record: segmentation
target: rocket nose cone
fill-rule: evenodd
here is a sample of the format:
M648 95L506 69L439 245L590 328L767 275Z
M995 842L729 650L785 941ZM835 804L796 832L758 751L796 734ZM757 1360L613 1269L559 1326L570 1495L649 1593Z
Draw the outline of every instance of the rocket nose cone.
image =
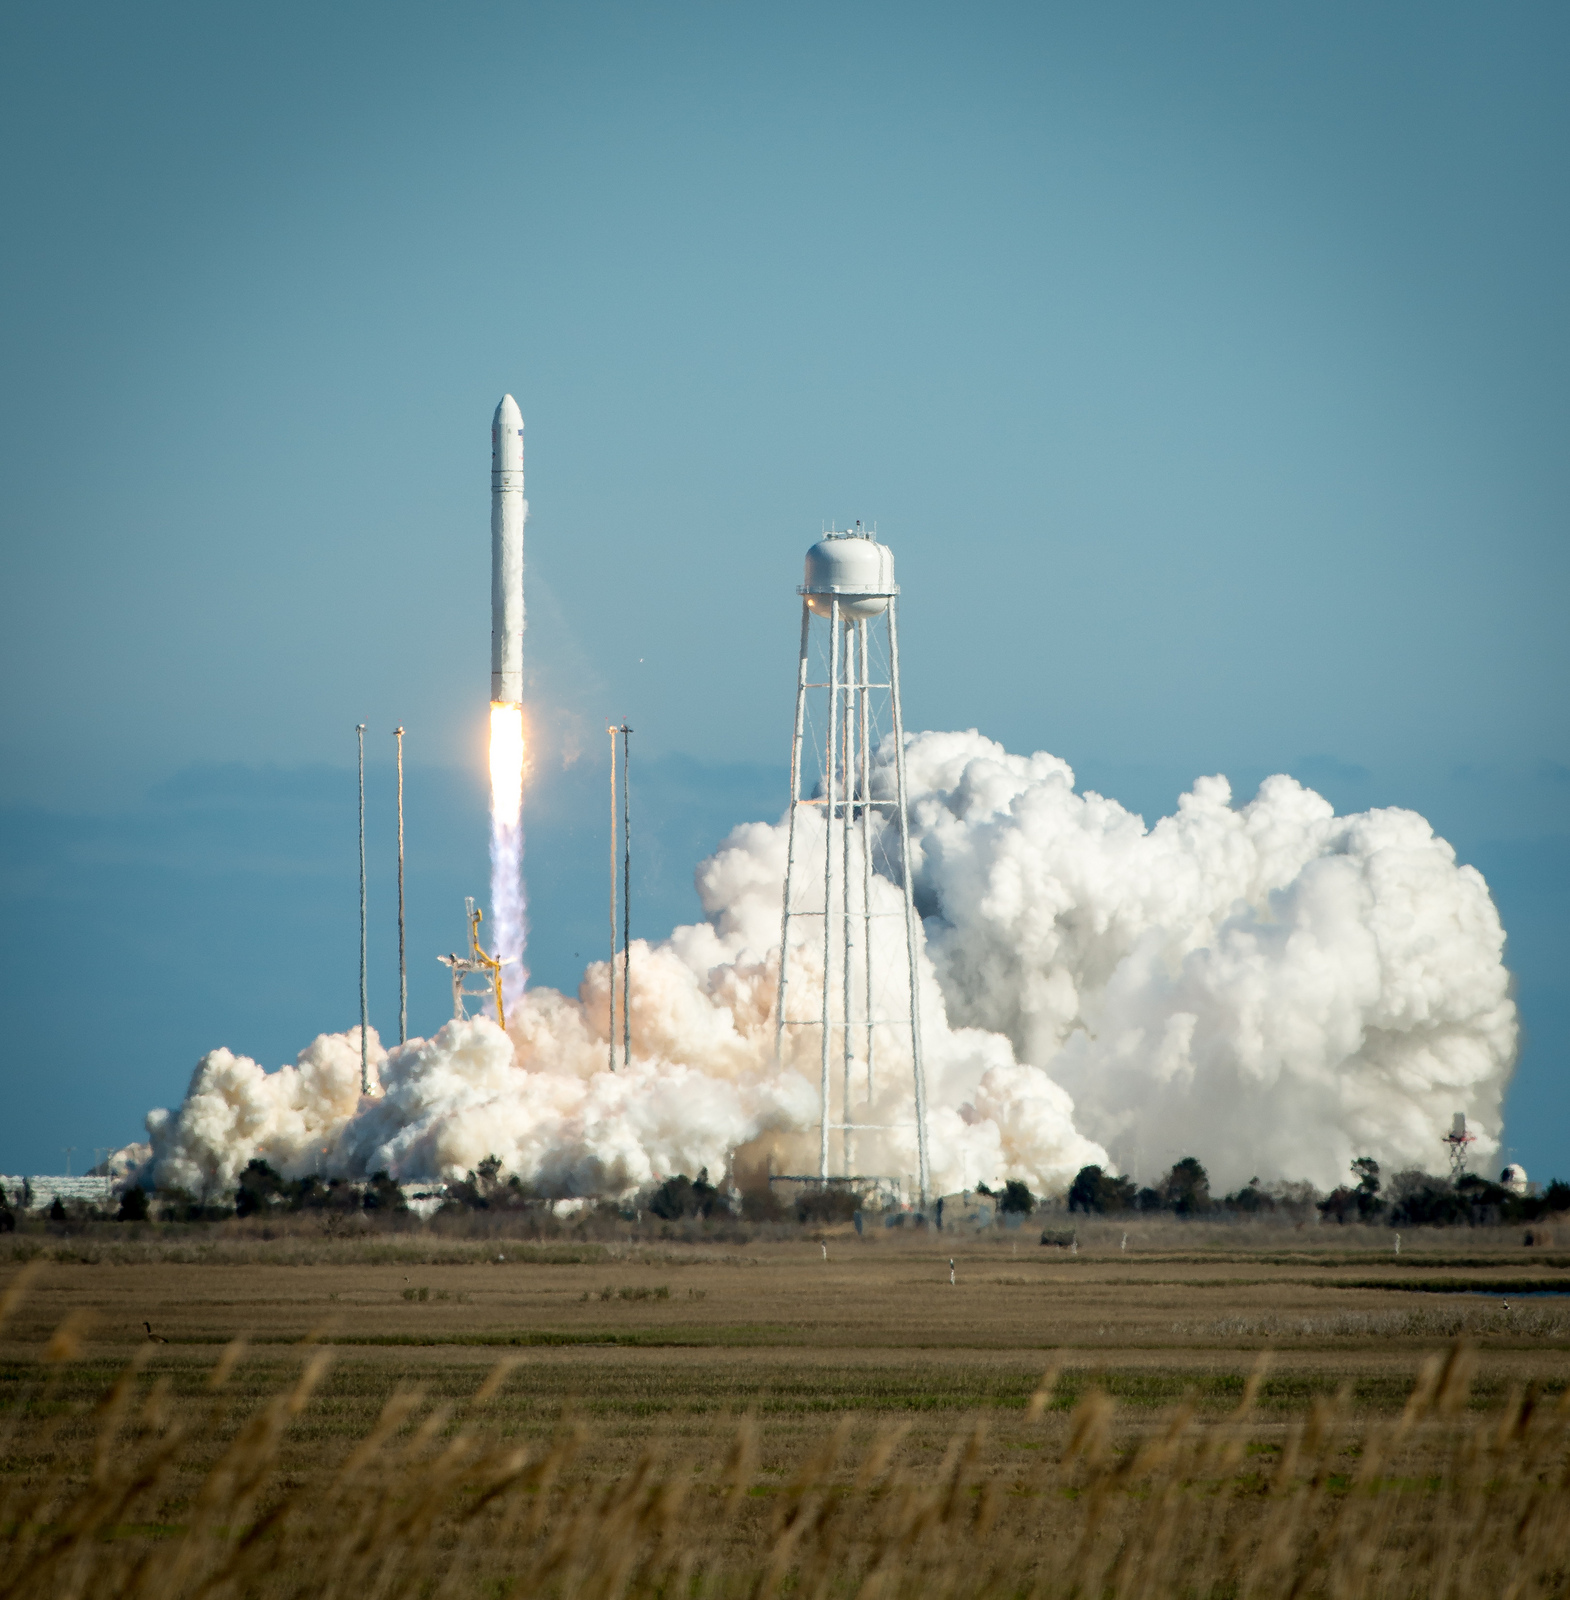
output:
M523 463L523 419L515 401L509 393L498 404L493 420L491 432L493 489L502 488L521 492ZM516 475L515 482L508 475Z

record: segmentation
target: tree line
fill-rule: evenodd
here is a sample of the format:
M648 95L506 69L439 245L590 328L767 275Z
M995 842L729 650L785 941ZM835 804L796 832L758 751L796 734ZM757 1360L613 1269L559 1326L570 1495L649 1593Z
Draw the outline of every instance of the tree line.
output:
M1167 1212L1184 1218L1210 1214L1259 1215L1280 1212L1302 1216L1315 1211L1328 1222L1384 1223L1394 1228L1531 1222L1570 1211L1570 1184L1554 1179L1542 1193L1525 1195L1475 1174L1465 1173L1453 1182L1412 1168L1395 1174L1386 1193L1378 1161L1366 1156L1353 1159L1350 1180L1323 1196L1309 1183L1279 1182L1266 1186L1256 1177L1236 1191L1219 1197L1211 1195L1208 1173L1196 1157L1181 1158L1157 1184L1140 1188L1132 1178L1115 1175L1094 1164L1081 1168L1067 1192L1069 1211L1096 1214Z
M1324 1195L1307 1182L1261 1183L1257 1177L1231 1193L1212 1196L1208 1172L1197 1158L1186 1155L1152 1186L1092 1164L1079 1169L1067 1192L1069 1212L1104 1215L1167 1213L1181 1218L1270 1215L1406 1227L1529 1223L1570 1212L1570 1184L1555 1179L1539 1194L1522 1195L1473 1173L1453 1181L1412 1169L1393 1174L1387 1190L1377 1160L1360 1156L1352 1162L1348 1181ZM55 1224L83 1220L195 1222L295 1213L408 1215L409 1207L400 1185L383 1170L364 1180L308 1176L288 1180L264 1160L256 1157L244 1168L232 1193L199 1196L175 1187L148 1192L136 1184L123 1190L113 1213L54 1200L47 1214ZM597 1201L596 1208L634 1217L644 1212L661 1221L712 1220L820 1225L849 1221L865 1202L852 1190L832 1185L781 1196L768 1187L741 1192L718 1188L705 1168L694 1178L673 1174L634 1202ZM494 1154L461 1179L446 1182L439 1214L520 1212L546 1206L550 1200L516 1175L508 1175ZM1022 1181L1010 1178L997 1192L981 1182L971 1192L990 1198L1000 1213L1029 1214L1038 1209L1038 1199ZM0 1233L14 1229L16 1217L0 1191ZM26 1187L17 1199L24 1211L30 1208L31 1194Z

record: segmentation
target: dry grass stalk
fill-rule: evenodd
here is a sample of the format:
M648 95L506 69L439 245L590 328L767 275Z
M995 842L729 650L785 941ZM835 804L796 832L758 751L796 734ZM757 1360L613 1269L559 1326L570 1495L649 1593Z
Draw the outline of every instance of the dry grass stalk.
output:
M1570 1571L1570 1401L1545 1406L1531 1388L1518 1388L1492 1417L1471 1411L1472 1353L1461 1343L1421 1368L1401 1414L1359 1423L1344 1389L1283 1430L1255 1419L1261 1364L1232 1416L1206 1425L1186 1403L1144 1434L1123 1432L1111 1399L1092 1387L1063 1424L1049 1409L1056 1373L1050 1371L1025 1411L978 1419L957 1434L936 1471L905 1458L903 1428L883 1425L858 1456L848 1419L831 1430L778 1489L761 1469L758 1423L741 1419L727 1457L710 1473L650 1444L627 1471L592 1480L576 1464L586 1436L569 1418L537 1455L486 1434L480 1419L509 1374L499 1366L464 1407L429 1406L418 1389L395 1392L368 1433L332 1471L281 1475L280 1446L311 1406L329 1357L307 1348L296 1381L240 1424L194 1494L170 1510L169 1485L191 1443L224 1430L225 1384L244 1354L227 1350L195 1415L134 1361L104 1395L86 1448L69 1448L47 1404L47 1374L13 1406L7 1451L38 1468L11 1472L0 1500L0 1596L20 1600L278 1600L298 1596L371 1600L497 1594L603 1597L704 1594L767 1597L1093 1596L1124 1600L1219 1594L1246 1600L1561 1594ZM988 1426L1034 1437L1036 1465L1011 1476L985 1468Z

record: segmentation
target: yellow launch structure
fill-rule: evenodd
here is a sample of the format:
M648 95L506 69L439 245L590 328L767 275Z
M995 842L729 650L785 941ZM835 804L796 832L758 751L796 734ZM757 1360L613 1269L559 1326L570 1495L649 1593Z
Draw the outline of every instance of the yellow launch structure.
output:
M505 1020L502 985L502 962L485 952L479 943L479 928L484 912L477 906L471 906L470 914L471 947L473 958L491 973L499 1025L505 1030Z
M463 1003L466 998L483 998L485 993L463 989L464 977L474 972L488 978L494 998L499 1026L506 1030L502 983L502 968L506 963L484 951L478 938L483 913L471 897L466 899L466 913L469 923L471 954L465 958L454 953L436 958L450 967L453 975L454 1018L464 1020L467 1014Z

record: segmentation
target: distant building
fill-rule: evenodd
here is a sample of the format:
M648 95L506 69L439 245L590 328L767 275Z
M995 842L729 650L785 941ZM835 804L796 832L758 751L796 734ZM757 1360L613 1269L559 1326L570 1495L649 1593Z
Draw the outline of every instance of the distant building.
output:
M111 1177L96 1175L90 1176L40 1175L22 1176L0 1175L0 1185L8 1204L17 1209L22 1209L29 1184L31 1189L31 1205L34 1210L47 1209L57 1197L65 1204L78 1203L103 1206L115 1203L114 1181Z

